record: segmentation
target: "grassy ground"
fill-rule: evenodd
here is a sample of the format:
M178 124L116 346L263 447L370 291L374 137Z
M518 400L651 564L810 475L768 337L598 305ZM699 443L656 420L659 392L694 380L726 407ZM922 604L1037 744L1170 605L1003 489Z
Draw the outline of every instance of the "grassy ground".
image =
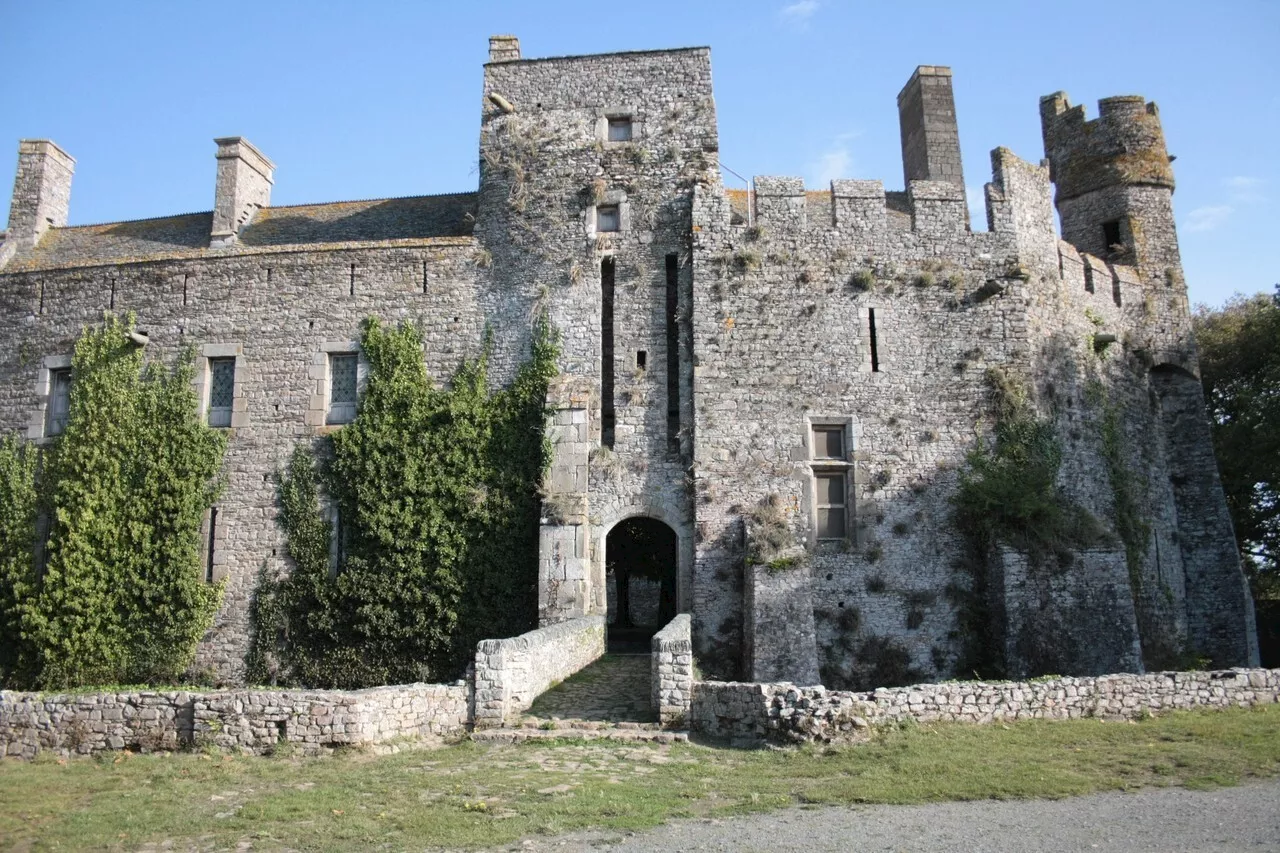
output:
M728 815L800 804L897 803L994 798L1062 797L1096 791L1156 785L1216 786L1280 774L1280 705L1259 709L1177 714L1133 724L1090 720L982 726L917 726L884 732L871 744L852 748L748 751L687 745L637 746L563 742L486 748L467 743L435 751L409 751L383 758L357 753L310 759L181 754L165 756L111 755L98 759L0 763L0 847L23 849L135 848L167 840L180 847L230 846L249 840L257 850L285 847L318 850L493 845L535 834L554 834L591 827L613 830L643 829L674 817Z

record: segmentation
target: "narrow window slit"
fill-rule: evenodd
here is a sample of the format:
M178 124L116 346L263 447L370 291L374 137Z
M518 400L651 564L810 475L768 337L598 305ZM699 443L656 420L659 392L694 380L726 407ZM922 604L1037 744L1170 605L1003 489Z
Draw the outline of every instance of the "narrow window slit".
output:
M680 390L679 331L678 316L679 298L678 255L668 253L665 258L666 282L665 342L666 346L668 443L672 451L679 451L680 411L681 407Z
M356 266L354 263L350 265L350 272L349 295L354 296L355 292L355 284Z
M39 302L38 313L42 314L44 313L45 293L45 285L42 280L38 285Z
M266 280L269 285L272 282L273 276L273 268L267 266L266 271Z
M110 299L109 306L111 310L115 310L116 294L116 278L110 278Z
M879 372L880 364L878 349L877 330L875 308L868 309L870 351L872 372Z
M1122 243L1120 224L1119 220L1110 220L1102 224L1104 247L1104 255L1122 251L1124 247Z
M214 577L215 541L217 532L218 510L217 506L210 509L208 536L208 543L206 567L205 579L206 583L213 583Z
M183 280L182 303L185 308L188 304L188 297L190 273L184 273Z
M613 258L607 257L601 260L602 317L601 322L602 371L601 376L602 406L601 421L602 431L601 440L603 446L612 449L615 441L616 416L614 395L615 391L614 356L614 312L615 262Z
M427 261L422 261L422 289L424 294L428 292L428 284Z

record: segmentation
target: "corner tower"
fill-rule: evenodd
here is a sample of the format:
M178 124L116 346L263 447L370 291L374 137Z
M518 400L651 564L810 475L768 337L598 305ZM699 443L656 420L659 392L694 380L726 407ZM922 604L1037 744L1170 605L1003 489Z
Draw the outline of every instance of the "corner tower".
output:
M1172 209L1174 178L1157 107L1140 96L1119 96L1099 100L1099 118L1086 121L1084 106L1071 106L1064 91L1043 97L1040 103L1043 140L1056 192L1055 202L1061 219L1063 237L1082 252L1138 266L1144 273L1160 274L1173 269L1180 280L1180 259Z

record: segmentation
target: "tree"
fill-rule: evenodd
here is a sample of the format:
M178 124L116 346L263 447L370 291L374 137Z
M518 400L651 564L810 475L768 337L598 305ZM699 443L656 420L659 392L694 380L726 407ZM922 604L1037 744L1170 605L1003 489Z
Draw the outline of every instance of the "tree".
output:
M101 326L85 329L75 347L69 414L65 431L45 449L37 466L37 449L10 439L0 445L0 633L2 677L7 684L51 688L130 682L172 682L192 664L198 641L211 624L221 597L221 585L205 585L200 570L200 530L203 514L217 497L225 436L202 423L192 385L194 356L188 353L172 373L156 365L144 366L143 351L128 339L134 320L107 315ZM36 550L37 529L48 534Z
M1258 599L1280 599L1280 284L1273 295L1234 296L1221 310L1198 306L1192 317L1200 353L1201 373L1222 482L1243 559Z
M362 349L371 370L354 422L317 444L318 453L300 445L280 485L281 517L294 570L285 578L260 587L255 597L255 621L249 665L250 679L272 678L267 654L278 655L287 665L286 678L308 686L353 688L418 680L436 681L457 676L474 653L476 640L522 633L536 624L536 583L539 501L537 488L550 455L545 436L545 399L558 351L551 329L540 323L533 336L531 356L507 389L488 390L487 355L462 363L448 389L433 388L422 357L422 331L411 323L388 329L371 317L363 328ZM337 513L337 532L321 510L321 490Z

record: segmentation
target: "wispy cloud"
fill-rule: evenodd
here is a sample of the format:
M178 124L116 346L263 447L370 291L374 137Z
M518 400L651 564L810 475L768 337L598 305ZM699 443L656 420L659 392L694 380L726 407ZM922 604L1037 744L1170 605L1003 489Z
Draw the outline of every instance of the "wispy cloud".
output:
M854 169L854 159L850 143L854 139L861 135L860 130L841 134L824 150L809 163L806 176L806 185L812 188L826 188L832 180L853 177Z
M1186 219L1185 230L1191 232L1211 231L1217 228L1227 220L1233 211L1233 207L1229 205L1211 205L1197 208L1189 212Z
M810 19L819 9L820 3L815 0L798 0L796 2L783 6L779 12L779 17L785 22L798 28L806 27Z
M1256 203L1264 200L1261 190L1264 181L1260 178L1249 176L1233 176L1223 181L1229 191L1232 201L1238 203Z
M1226 191L1225 203L1201 206L1190 211L1185 218L1184 227L1187 232L1206 232L1215 230L1225 223L1236 211L1238 207L1257 204L1267 201L1261 189L1265 184L1264 180L1255 176L1238 175L1225 178L1221 182Z

